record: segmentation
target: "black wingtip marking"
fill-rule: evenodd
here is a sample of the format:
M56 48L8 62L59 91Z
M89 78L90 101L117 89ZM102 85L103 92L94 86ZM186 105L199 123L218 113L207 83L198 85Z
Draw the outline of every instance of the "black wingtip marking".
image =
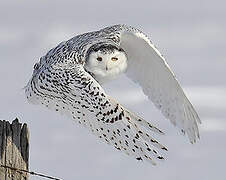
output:
M165 147L163 147L160 149L167 151L169 150Z
M159 156L156 158L163 160L165 159L161 156Z

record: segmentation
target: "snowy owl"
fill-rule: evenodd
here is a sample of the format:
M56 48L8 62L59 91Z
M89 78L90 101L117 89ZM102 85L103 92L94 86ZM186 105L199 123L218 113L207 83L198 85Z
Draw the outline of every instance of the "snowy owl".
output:
M144 33L133 27L125 25L114 25L103 29L78 35L67 41L61 43L56 47L52 49L35 64L32 77L25 88L25 93L29 102L35 104L42 104L48 108L59 112L68 116L82 124L103 141L111 145L117 149L139 160L143 160L148 161L155 165L157 160L164 159L156 149L167 151L167 148L151 136L151 133L165 134L162 131L147 121L125 108L117 101L107 95L101 85L116 78L123 73L141 86L144 93L154 104L161 112L161 113L175 125L179 127L182 132L187 135L191 143L194 143L199 136L198 123L201 123L199 117L183 91L170 68L163 57Z

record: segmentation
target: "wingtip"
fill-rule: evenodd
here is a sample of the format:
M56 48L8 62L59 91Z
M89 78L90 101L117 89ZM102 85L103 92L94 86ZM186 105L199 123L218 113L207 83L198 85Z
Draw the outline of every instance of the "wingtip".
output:
M161 130L157 128L159 132L161 135L165 135L165 133Z
M167 151L169 150L165 147L163 147L160 149Z

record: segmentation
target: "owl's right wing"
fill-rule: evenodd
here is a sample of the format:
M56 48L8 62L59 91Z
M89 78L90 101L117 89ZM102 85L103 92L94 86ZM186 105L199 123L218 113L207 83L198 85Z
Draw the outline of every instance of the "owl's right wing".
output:
M50 109L60 112L66 115L82 124L94 134L105 142L122 151L134 157L138 160L145 160L155 164L155 160L161 160L164 158L154 149L156 148L167 151L167 149L151 136L149 131L160 134L164 133L145 120L130 112L119 104L119 103L108 96L100 85L89 73L85 71L82 65L74 65L70 68L62 69L57 67L51 75L51 81L47 70L43 70L38 77L33 77L26 88L26 93L29 101L38 104L42 104Z
M187 134L191 143L194 143L199 136L198 123L202 123L201 122L198 115L193 106L186 96L184 92L170 68L163 57L160 53L154 46L147 36L142 32L132 27L124 26L123 25L124 29L120 31L120 41L119 46L126 52L128 59L128 67L126 73L126 75L141 86L144 93L155 105L161 111L164 116L172 122L172 123L180 128L182 132Z

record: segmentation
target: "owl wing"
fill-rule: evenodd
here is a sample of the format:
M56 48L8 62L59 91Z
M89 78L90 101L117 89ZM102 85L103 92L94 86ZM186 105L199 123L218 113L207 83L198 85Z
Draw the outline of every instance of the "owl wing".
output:
M41 104L52 110L54 110L68 116L86 127L95 135L105 142L111 145L117 149L129 155L134 157L138 160L145 160L155 165L156 160L160 161L164 159L157 151L156 148L165 151L168 149L161 144L148 133L152 132L160 134L163 134L163 132L148 122L129 111L105 93L104 89L99 84L89 73L85 71L83 66L78 64L73 64L66 67L52 65L51 67L44 69L39 74L34 75L26 87L25 92L30 103L37 104Z
M140 31L131 27L127 27L120 31L120 35L119 37L120 41L120 45L126 53L128 58L128 68L126 72L126 75L141 86L145 95L149 96L148 97L162 113L166 118L170 120L173 124L178 126L182 132L187 134L191 143L195 143L197 136L199 139L199 132L197 123L201 123L201 122L195 110L190 102L184 93L175 76L168 65L163 57L160 53L154 46L148 38Z
M119 103L105 93L104 89L100 85L89 73L85 71L83 66L80 65L76 67L76 72L80 72L76 74L77 79L80 75L81 82L75 80L69 87L70 91L68 91L67 96L73 98L77 97L76 101L80 102L79 106L73 105L72 110L74 110L74 107L80 108L78 112L70 113L73 111L69 111L70 115L75 119L79 120L79 122L89 129L95 135L105 142L111 145L117 149L129 155L134 157L138 160L144 160L149 162L155 165L156 160L160 161L164 159L157 151L156 148L167 152L167 148L152 137L149 133L151 132L159 134L164 134L161 130L156 127L128 110ZM70 74L73 75L72 71ZM80 87L79 89L76 87Z

